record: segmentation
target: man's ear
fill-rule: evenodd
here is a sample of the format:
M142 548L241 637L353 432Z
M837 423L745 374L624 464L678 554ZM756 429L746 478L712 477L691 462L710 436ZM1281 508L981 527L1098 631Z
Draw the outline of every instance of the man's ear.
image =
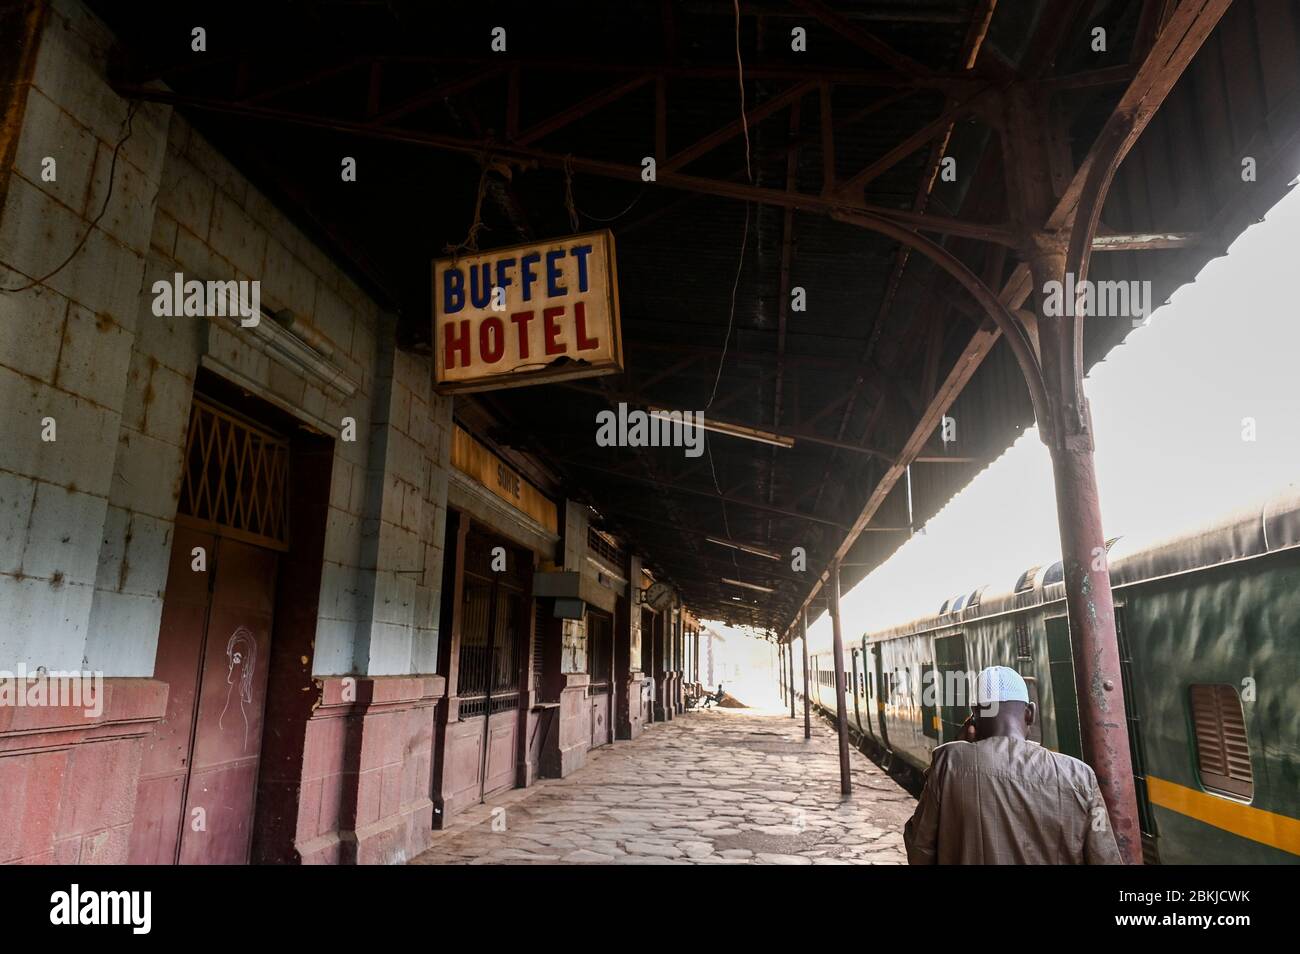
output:
M1034 723L1036 716L1036 704L1031 702L1026 705L1025 714L1025 724L1028 726Z

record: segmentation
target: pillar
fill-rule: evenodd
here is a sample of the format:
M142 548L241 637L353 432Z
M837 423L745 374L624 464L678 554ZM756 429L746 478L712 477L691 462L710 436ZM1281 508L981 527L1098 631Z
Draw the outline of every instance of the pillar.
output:
M846 715L844 702L845 690L845 678L843 660L843 645L840 612L840 587L839 566L838 562L831 567L829 603L832 621L838 743L842 795L847 796L852 793Z
M1041 436L1051 456L1060 531L1068 613L1076 676L1083 756L1095 770L1122 856L1130 863L1141 863L1141 845L1112 599L1093 457L1094 434L1084 389L1083 315L1047 316L1045 306L1049 281L1069 289L1086 278L1088 255L1096 220L1109 186L1109 176L1090 175L1073 211L1051 231L1046 228L1059 202L1053 184L1048 102L1031 89L1015 84L1004 93L1003 151L1011 217L1023 233L1020 255L1030 268L1034 311L1029 336L1036 339L1039 368L1021 367L1028 381L1038 374L1045 406L1036 408ZM1102 153L1093 158L1098 170L1113 170L1123 158L1122 139L1100 144Z
M645 677L642 664L642 633L641 629L642 609L638 600L641 565L640 558L629 551L624 569L628 580L627 599L618 603L618 616L615 622L615 642L614 659L616 682L614 725L616 740L628 740L637 738L643 730L642 692Z
M784 703L785 697L785 670L784 647L782 643L778 640L777 644L778 654L777 677L778 675L778 689L779 699Z
M793 638L786 645L786 654L788 662L788 677L787 682L789 698L790 712L790 716L792 719L796 718L795 705L795 692L793 652Z
M666 611L653 614L653 650L655 689L653 704L653 717L655 722L671 721L674 713L669 692L669 668L668 623Z
M809 690L809 673L807 639L807 613L806 609L800 613L801 627L801 636L803 672L803 680L804 736L806 740L811 738L811 728Z
M454 747L454 737L459 731L458 677L461 623L464 595L464 561L470 521L466 515L454 510L448 512L446 519L446 552L443 573L444 592L448 598L441 605L441 628L443 635L439 648L439 670L445 677L445 702L435 713L436 739L433 763L432 797L433 805L433 828L441 828L447 818L466 805L456 801L455 767L446 758L449 747Z
M1063 249L1039 249L1031 260L1043 376L1051 406L1052 420L1040 429L1051 456L1061 543L1072 652L1075 666L1083 757L1094 769L1122 855L1128 863L1141 864L1141 840L1114 610L1094 461L1094 441L1090 411L1082 388L1083 362L1077 325L1082 317L1046 317L1042 306L1048 281L1066 281L1066 257Z

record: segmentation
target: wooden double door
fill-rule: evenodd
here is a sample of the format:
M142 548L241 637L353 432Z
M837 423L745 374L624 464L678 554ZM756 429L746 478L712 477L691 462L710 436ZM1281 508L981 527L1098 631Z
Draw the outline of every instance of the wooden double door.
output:
M176 523L154 675L170 686L166 714L145 746L130 854L132 864L243 864L249 862L263 729L278 558L277 551ZM200 552L205 568L195 569Z

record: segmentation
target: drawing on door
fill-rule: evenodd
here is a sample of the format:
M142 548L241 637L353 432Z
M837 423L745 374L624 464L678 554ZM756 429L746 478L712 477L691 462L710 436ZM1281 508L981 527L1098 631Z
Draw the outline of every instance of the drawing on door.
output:
M231 697L235 693L236 676L238 672L238 703L243 725L243 750L247 750L249 723L247 708L253 701L253 682L256 671L257 647L252 631L242 624L232 634L226 646L228 690L226 696L226 704L218 721L218 726L224 729L224 720L231 705Z

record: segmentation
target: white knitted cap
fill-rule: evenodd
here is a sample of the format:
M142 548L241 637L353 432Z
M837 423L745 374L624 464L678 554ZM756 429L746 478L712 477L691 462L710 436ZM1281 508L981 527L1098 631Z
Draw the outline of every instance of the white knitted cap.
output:
M978 704L983 705L1011 701L1029 702L1027 685L1019 673L1009 667L1001 666L991 666L982 670L977 677L976 697Z

